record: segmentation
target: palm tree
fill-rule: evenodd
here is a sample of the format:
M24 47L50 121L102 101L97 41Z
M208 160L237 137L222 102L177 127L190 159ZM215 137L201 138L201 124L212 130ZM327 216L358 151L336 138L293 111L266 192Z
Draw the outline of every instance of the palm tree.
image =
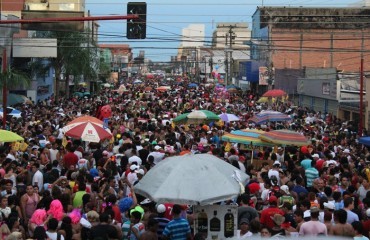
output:
M31 79L25 73L9 67L7 70L0 73L0 88L2 89L3 95L3 125L3 129L5 129L6 125L6 113L5 109L7 108L8 89L12 89L22 87L27 87L31 84Z
M57 100L59 96L59 90L62 72L65 77L65 96L69 97L69 84L70 76L74 76L74 80L83 75L87 79L97 79L98 73L98 53L96 44L89 37L90 31L86 30L84 33L76 32L65 32L59 31L39 32L37 37L53 38L57 38L57 57L50 59L50 66L54 68L56 81L56 89L55 96Z

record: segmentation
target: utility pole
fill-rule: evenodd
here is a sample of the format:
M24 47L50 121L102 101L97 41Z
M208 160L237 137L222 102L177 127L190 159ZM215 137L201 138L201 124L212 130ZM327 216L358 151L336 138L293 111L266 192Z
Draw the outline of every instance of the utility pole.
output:
M4 77L3 88L3 120L2 118L3 129L6 130L6 126L7 110L7 78L8 77ZM7 57L6 48L3 49L2 64L2 74L4 74L4 76L6 76L7 68Z
M271 90L272 88L273 81L274 77L274 70L272 58L272 41L271 37L272 23L272 14L268 13L269 14L268 27L268 57L267 61L268 79L268 90Z
M226 74L225 84L228 85L232 80L232 70L233 72L232 63L232 59L233 47L232 47L234 39L235 39L235 33L233 32L233 28L237 27L234 25L235 26L230 25L229 27L229 31L227 32L226 37L225 58Z
M358 133L359 137L362 137L363 125L363 95L364 71L364 60L362 57L361 61L360 72L360 97L359 114L359 126Z

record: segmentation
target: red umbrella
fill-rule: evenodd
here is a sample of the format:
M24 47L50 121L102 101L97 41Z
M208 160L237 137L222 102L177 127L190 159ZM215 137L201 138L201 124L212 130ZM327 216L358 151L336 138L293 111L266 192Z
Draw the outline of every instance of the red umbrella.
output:
M261 96L265 97L281 97L286 95L288 94L284 91L280 89L273 89L268 91Z
M102 140L108 139L112 137L112 135L109 130L110 129L104 129L102 121L94 117L88 116L85 116L77 118L66 125L63 129L65 133L65 135L78 139L80 139L84 141L93 142L99 142Z

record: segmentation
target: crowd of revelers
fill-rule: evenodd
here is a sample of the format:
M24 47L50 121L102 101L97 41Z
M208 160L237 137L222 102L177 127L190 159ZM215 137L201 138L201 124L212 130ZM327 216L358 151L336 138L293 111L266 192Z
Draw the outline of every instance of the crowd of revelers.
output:
M172 85L170 90L162 91L150 90L151 82L140 85L126 85L127 90L122 95L109 89L103 89L99 95L90 98L50 99L31 105L16 106L23 113L21 118L8 118L7 129L24 137L27 145L15 150L14 144L4 144L0 149L1 198L0 203L0 238L13 240L22 238L62 240L97 239L204 239L203 234L196 234L193 228L194 216L191 207L168 203L156 203L135 194L135 185L157 164L169 157L177 155L207 153L212 154L233 165L251 177L242 196L220 204L238 204L238 238L285 236L313 236L328 235L359 239L368 239L370 228L370 169L368 165L370 160L368 148L358 143L357 126L350 121L337 118L333 115L293 105L288 101L257 105L258 95L251 91L217 92L214 85L201 85L196 88ZM236 129L258 128L267 131L280 128L290 129L305 135L312 144L302 147L291 147L259 148L252 151L242 149L240 144L229 145L221 140L223 134ZM96 143L87 143L64 136L63 127L78 116L87 115L98 116L99 106L110 104L113 112L108 125L115 139ZM206 109L219 114L223 112L232 113L240 117L240 122L172 125L171 120L182 113L189 112L195 109ZM262 109L270 109L288 113L293 121L258 125L247 120ZM252 165L251 154L254 160Z

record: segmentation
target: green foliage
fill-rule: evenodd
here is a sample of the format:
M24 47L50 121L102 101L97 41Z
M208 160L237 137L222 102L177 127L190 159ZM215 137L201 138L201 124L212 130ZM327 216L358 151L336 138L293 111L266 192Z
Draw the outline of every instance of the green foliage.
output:
M0 73L0 88L2 88L5 82L8 89L16 88L20 86L26 87L30 86L31 80L27 75L26 73L19 71L15 69L10 68L4 73Z

